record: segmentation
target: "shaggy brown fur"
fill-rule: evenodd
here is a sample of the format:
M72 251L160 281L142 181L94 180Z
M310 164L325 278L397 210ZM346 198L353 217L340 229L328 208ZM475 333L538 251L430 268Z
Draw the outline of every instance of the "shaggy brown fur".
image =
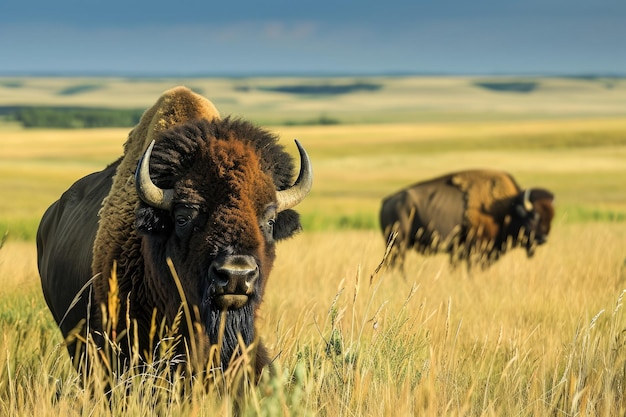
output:
M204 119L211 120L220 118L219 112L210 101L185 87L177 87L165 92L152 107L144 113L139 123L130 133L124 145L124 154L117 169L109 195L103 202L99 215L99 227L93 247L92 273L97 277L94 285L96 302L105 302L108 291L108 279L111 273L112 264L111 260L120 259L121 250L131 253L138 253L140 247L128 248L129 241L138 245L137 239L128 239L130 233L135 235L134 229L135 213L138 203L134 180L134 176L138 161L151 141L157 138L160 132L190 120ZM132 266L119 265L123 268Z
M190 205L197 205L209 219L205 225L199 224L184 246L193 250L183 250L161 237L174 233L167 215L162 220L160 212L141 202L136 225L146 236L143 242L141 256L152 269L140 277L124 277L125 282L133 282L134 297L131 301L131 317L139 317L146 314L147 306L153 306L169 323L173 322L178 306L171 295L173 287L167 287L169 271L159 271L158 265L163 265L162 253L167 252L171 255L186 293L188 303L199 308L199 319L204 332L197 334L198 357L206 359L210 345L217 342L222 312L211 304L206 276L210 269L209 260L225 252L252 254L257 261L260 269L259 285L252 302L241 309L226 311L221 367L226 368L237 346L239 333L247 346L255 341L254 319L275 257L274 241L282 237L274 228L274 238L268 241L259 225L259 215L274 201L276 189L287 188L292 178L293 162L277 143L277 137L246 122L227 118L221 121L210 123L205 120L184 124L164 132L151 157L151 166L155 169L154 182L161 188L174 187L178 199ZM258 340L255 363L257 373L270 361L262 344ZM138 320L140 345L146 344L147 334L141 334L149 329L149 323ZM284 217L293 216L293 211L278 212L275 224L288 224ZM138 302L137 298L144 291L150 291ZM137 267L131 273L138 274L141 268Z
M463 193L465 202L464 219L464 224L470 231L473 238L480 241L486 239L491 241L497 236L504 221L504 217L508 212L513 200L520 192L520 188L509 174L498 171L488 170L470 170L454 174L451 178L451 183L458 187ZM485 202L489 202L488 207Z

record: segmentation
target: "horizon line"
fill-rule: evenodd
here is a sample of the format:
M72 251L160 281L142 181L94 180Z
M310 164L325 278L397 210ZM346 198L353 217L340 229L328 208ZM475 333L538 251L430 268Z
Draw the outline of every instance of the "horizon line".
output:
M513 72L505 71L483 72L456 72L434 71L387 71L373 72L329 71L288 71L282 72L278 71L218 72L168 72L158 73L127 71L104 71L100 72L84 71L0 71L0 77L62 78L67 77L102 78L156 79L161 78L251 78L266 77L270 78L291 77L329 78L336 77L429 77L478 77L483 76L538 77L561 78L626 78L626 72L534 72Z

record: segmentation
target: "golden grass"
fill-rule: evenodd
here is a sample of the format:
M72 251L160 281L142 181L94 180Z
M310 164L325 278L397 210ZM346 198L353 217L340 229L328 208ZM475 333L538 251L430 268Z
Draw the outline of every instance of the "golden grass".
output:
M369 218L369 224L376 224L380 201L384 196L415 182L453 171L475 168L501 169L512 173L523 187L545 187L555 192L558 214L576 222L583 213L596 210L626 214L626 187L623 179L626 175L626 131L623 120L594 119L581 121L552 120L548 121L521 121L470 123L443 123L376 125L371 126L285 127L276 128L284 141L296 137L307 147L314 162L315 182L311 196L299 210L306 216L316 217L323 213L331 213L335 218L360 216ZM603 141L613 137L615 142Z
M90 130L32 129L28 130L22 129L14 129L2 132L2 140L0 147L2 158L8 161L18 161L33 160L38 161L63 162L78 161L84 164L95 163L99 164L112 162L116 156L120 156L123 151L123 145L130 129L126 128L103 128Z
M522 186L537 186L550 189L555 193L558 214L572 221L597 220L626 217L626 196L623 178L626 174L626 128L623 119L600 119L579 120L534 120L478 122L416 123L406 124L274 127L287 150L295 155L294 138L300 139L312 158L315 177L313 192L300 208L306 227L316 230L348 227L376 228L380 200L385 196L412 183L449 172L469 168L503 169L511 172ZM33 130L11 129L1 132L3 139L0 143L0 192L12 198L0 200L0 231L9 230L17 237L32 238L37 224L46 207L76 180L84 175L101 169L120 156L129 129L57 130Z
M424 259L415 253L407 258L407 277L388 270L372 275L384 251L382 237L371 231L305 233L281 244L261 310L260 333L276 359L277 375L264 380L239 403L241 415L433 415L501 415L566 416L582 414L622 415L626 408L624 364L626 360L623 333L626 327L622 298L626 285L624 249L626 226L616 224L556 224L550 240L530 261L520 249L509 254L488 271L451 270L444 255ZM33 247L25 243L9 242L0 251L0 276L8 278L0 293L3 339L0 345L0 412L4 415L115 415L124 408L126 415L142 415L153 411L163 415L234 415L228 391L208 392L196 390L179 399L175 386L164 385L150 372L134 376L114 391L109 407L99 395L94 398L81 389L38 288ZM151 386L160 386L160 394L150 393Z

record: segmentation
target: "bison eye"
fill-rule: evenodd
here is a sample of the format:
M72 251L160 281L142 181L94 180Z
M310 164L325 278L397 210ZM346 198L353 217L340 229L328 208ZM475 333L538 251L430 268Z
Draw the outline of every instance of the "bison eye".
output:
M273 218L269 218L264 221L261 225L261 229L266 241L269 242L273 242L274 240L274 235L275 219Z
M259 226L267 241L270 242L274 240L273 237L276 220L276 208L274 204L269 204L265 209L264 213L260 216L259 221Z
M198 207L189 205L180 205L175 208L174 213L174 220L177 234L182 237L188 233L187 231L194 229L189 226L194 224L197 220L199 213Z
M272 240L273 238L273 232L275 224L275 220L274 218L270 218L262 222L260 226L262 231L265 235L268 240Z
M176 225L179 227L183 227L187 225L191 220L191 217L189 216L183 216L181 215L176 217Z

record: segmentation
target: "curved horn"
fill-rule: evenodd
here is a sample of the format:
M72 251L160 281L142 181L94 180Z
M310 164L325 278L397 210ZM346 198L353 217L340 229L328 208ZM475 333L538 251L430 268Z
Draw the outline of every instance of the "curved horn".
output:
M149 170L149 163L151 154L155 141L153 140L139 161L135 174L135 186L140 199L150 206L164 210L170 210L173 198L173 189L162 189L156 186L151 180Z
M526 189L524 193L523 200L523 204L524 208L527 212L531 212L533 209L533 205L529 198L530 196L530 189Z
M310 160L307 153L298 140L295 140L300 156L300 171L296 182L289 188L285 190L277 191L277 213L293 207L300 203L310 191L312 187L313 178L312 167Z

